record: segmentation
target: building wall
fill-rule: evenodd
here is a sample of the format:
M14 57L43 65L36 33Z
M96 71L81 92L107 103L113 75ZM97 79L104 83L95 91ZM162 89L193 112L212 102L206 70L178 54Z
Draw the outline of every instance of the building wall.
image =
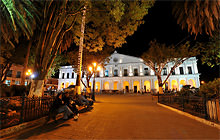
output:
M152 70L148 66L144 64L142 59L136 57L120 54L116 52L111 55L109 63L106 63L106 65L99 73L100 77L96 77L96 82L95 86L97 90L109 90L107 89L116 90L120 90L139 91L147 91L154 90L158 91L157 78ZM191 57L191 58L185 61L185 62L175 69L175 75L171 75L167 81L167 86L163 88L179 90L181 89L183 85L188 84L194 87L198 88L200 85L199 75L197 67L197 61L195 57ZM58 89L65 88L72 84L75 85L76 81L76 73L73 72L72 66L65 66L60 68L60 72L58 82ZM164 74L168 74L172 66L172 63L168 63L168 65L165 70L162 71L162 75ZM162 76L162 80L165 80L166 75ZM92 85L93 78L89 79ZM74 78L71 77L72 73L74 74ZM69 73L69 78L67 78L67 73ZM86 81L84 77L82 81Z
M13 64L10 69L11 72L11 74L9 74L10 72L8 74L4 83L8 85L20 85L21 81L21 78L24 73L23 72L23 68L25 68L21 65L15 65ZM26 81L27 83L27 78Z

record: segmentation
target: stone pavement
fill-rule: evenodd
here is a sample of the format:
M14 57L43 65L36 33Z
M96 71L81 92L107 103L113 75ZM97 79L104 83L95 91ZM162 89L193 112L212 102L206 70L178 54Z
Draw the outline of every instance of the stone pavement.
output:
M56 123L53 122L49 124L39 127L26 130L8 138L9 139L220 139L220 131L216 128L212 127L196 121L187 117L157 105L155 99L153 102L151 96L147 95L99 95L95 97L97 101L94 105L94 108L87 112L81 113L78 121L74 121L71 119L66 121L60 120Z

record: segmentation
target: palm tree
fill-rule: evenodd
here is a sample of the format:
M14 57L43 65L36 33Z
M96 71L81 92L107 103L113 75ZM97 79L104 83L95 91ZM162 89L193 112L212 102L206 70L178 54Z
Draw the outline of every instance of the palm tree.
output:
M28 40L32 36L36 25L36 21L37 15L38 13L36 8L32 2L30 1L32 0L2 0L0 1L1 15L1 36L5 41L6 42L10 44L14 47L14 45L13 41L15 41L18 43L19 36L22 35L26 36Z
M181 25L182 29L188 29L188 32L197 36L198 32L200 34L204 33L208 35L212 36L214 32L215 31L219 30L220 7L220 1L218 0L203 0L205 1L197 0L191 0L193 1L183 0L185 1L177 2L173 2L173 8L172 12L176 19L178 24Z

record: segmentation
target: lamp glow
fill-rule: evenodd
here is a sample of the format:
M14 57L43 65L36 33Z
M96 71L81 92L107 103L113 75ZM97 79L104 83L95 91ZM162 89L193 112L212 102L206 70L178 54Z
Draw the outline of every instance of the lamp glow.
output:
M92 71L92 67L89 67L89 71Z
M97 68L97 71L100 71L101 69L101 67L99 65Z
M93 65L95 68L97 64L94 62Z
M34 78L36 76L33 74L32 73L31 78Z

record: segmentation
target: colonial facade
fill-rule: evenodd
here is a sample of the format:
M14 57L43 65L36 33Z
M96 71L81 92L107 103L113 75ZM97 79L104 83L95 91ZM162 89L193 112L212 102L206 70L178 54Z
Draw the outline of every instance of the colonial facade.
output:
M120 54L115 52L111 55L110 60L102 70L98 73L95 79L95 89L99 91L102 90L123 90L127 92L138 92L142 91L147 92L154 90L158 91L159 90L158 86L158 82L157 78L154 73L153 70L148 67L141 58ZM195 57L191 57L178 67L175 70L169 78L164 86L164 89L173 90L171 89L180 90L183 85L191 85L191 87L196 87L197 89L200 85L199 75L197 67L197 60ZM66 88L70 85L74 85L76 82L76 74L73 70L72 66L64 66L60 68L59 74L58 85L58 89ZM162 80L166 80L165 79L172 66L172 63L169 63L166 68L163 69L162 74ZM90 80L90 86L93 87L92 83L93 79L92 77ZM86 78L81 79L86 83ZM83 90L83 84L82 87Z

